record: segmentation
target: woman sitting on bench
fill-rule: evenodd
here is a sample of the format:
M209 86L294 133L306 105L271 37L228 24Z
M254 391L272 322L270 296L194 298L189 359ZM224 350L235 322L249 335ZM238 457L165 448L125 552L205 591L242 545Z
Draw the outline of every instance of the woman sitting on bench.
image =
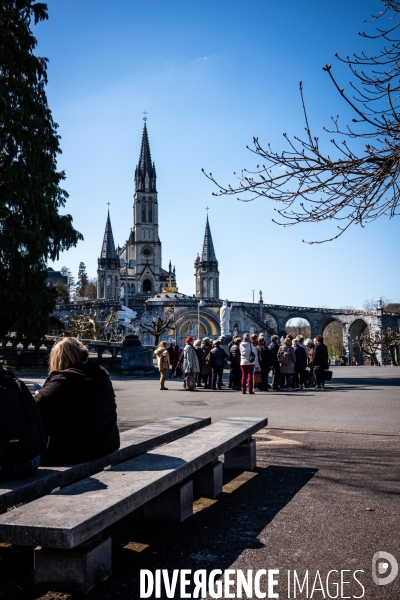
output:
M88 362L88 350L80 341L72 337L66 337L56 343L51 350L49 361L49 375L42 388L35 396L42 418L48 441L48 448L41 461L41 465L66 465L84 462L102 457L118 449L120 444L114 390L107 371L95 362Z

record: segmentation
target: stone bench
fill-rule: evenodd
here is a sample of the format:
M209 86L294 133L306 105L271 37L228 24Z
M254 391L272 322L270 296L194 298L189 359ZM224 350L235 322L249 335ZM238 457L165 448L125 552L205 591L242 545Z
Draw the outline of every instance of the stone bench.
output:
M193 486L199 495L210 495L214 498L222 489L222 463L217 460L219 456L224 455L225 467L254 470L256 462L256 442L250 436L266 426L269 421L265 418L243 418L225 419L104 471L0 516L0 540L17 544L39 546L35 551L35 583L61 583L71 588L86 592L98 582L108 577L111 572L111 541L109 537L98 540L98 536L110 526L143 505L145 516L183 520L192 514Z
M25 479L10 482L0 483L0 513L11 507L24 502L29 502L51 492L57 488L61 488L99 472L108 466L117 464L161 445L175 440L211 423L211 418L189 417L182 416L169 418L161 421L148 424L120 433L120 449L100 459L76 465L64 467L40 467L37 473Z

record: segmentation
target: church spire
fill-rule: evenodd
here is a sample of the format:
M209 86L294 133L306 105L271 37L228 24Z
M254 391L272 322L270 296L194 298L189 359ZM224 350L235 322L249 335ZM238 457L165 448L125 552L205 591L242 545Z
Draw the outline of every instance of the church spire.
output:
M152 162L151 157L146 121L145 121L143 129L142 139L138 165L136 166L135 177L136 191L151 192L156 191L156 172L154 162Z
M102 246L101 255L100 259L114 259L119 260L116 252L111 224L110 215L108 210L107 220L104 237Z
M207 215L206 226L205 230L201 260L207 262L217 262L213 244L209 222L208 217L208 213Z

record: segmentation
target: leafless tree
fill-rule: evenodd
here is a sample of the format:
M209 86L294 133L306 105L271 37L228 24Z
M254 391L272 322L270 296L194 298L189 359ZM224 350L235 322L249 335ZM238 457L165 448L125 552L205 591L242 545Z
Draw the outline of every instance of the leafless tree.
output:
M350 91L345 91L333 74L331 63L322 68L333 84L341 98L354 112L353 125L339 126L339 116L332 117L333 127L323 129L334 136L331 140L334 156L325 153L321 148L319 138L312 134L305 105L302 82L300 82L300 94L304 114L306 135L304 139L283 134L288 146L286 150L274 152L269 144L263 148L257 136L253 139L254 147L249 148L263 164L259 164L254 171L244 169L237 177L239 182L236 186L221 186L211 173L206 176L218 186L219 190L214 195L239 195L238 200L247 201L262 197L281 202L282 208L275 208L280 216L278 224L288 226L304 223L317 223L329 220L338 221L338 231L328 239L307 243L320 243L338 238L353 224L365 225L384 215L391 217L398 215L400 155L400 31L399 26L400 0L381 0L383 5L381 11L367 22L377 24L373 34L358 33L367 40L378 40L381 44L381 51L363 52L342 58L336 54L337 59L349 67L356 83L350 83ZM351 140L366 142L363 150L351 149Z
M164 319L160 316L156 319L152 319L151 324L141 323L140 325L143 330L152 334L154 338L154 345L158 344L160 336L168 329L175 330L174 321L174 315L170 314Z

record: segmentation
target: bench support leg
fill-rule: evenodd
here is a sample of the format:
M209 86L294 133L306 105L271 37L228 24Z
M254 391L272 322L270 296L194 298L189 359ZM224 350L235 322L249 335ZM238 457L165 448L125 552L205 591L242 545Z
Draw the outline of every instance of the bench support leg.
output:
M170 521L176 521L181 522L193 514L193 481L189 480L164 492L144 505L144 514L146 518L151 518Z
M108 578L111 573L111 537L96 543L86 543L74 549L69 550L48 548L35 548L35 561L34 584L56 584L72 590L86 593L98 583Z
M256 440L251 440L238 445L231 450L225 453L224 458L224 465L226 468L246 470L247 471L251 471L255 469L256 463Z
M202 497L214 499L222 492L223 478L223 464L218 461L216 463L207 465L196 472L194 476L194 491L195 497Z

